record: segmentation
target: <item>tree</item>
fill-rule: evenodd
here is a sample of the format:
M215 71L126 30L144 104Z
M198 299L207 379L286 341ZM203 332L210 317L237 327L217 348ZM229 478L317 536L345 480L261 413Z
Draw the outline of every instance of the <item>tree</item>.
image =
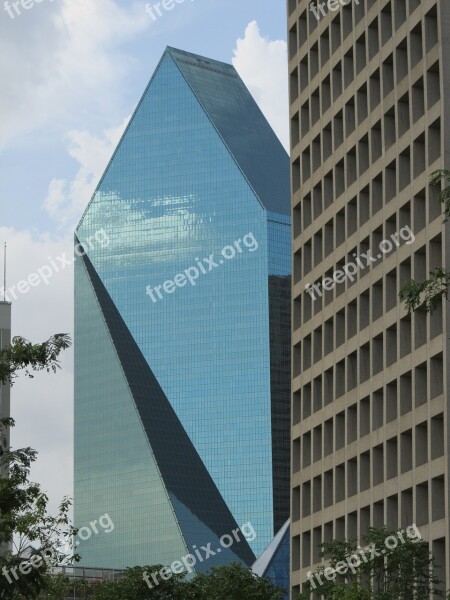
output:
M75 531L70 524L68 515L71 503L68 498L62 499L57 516L52 516L47 512L48 498L39 485L29 481L30 469L37 456L37 452L29 447L15 450L9 449L7 432L14 426L14 419L4 418L0 420L0 501L0 547L2 551L0 555L0 598L6 600L24 597L28 599L37 598L40 592L45 586L45 574L49 565L74 558L63 549L63 545L68 542L70 547L72 537ZM13 384L19 372L24 371L27 376L32 378L34 372L42 370L54 372L59 368L59 354L71 345L70 338L65 334L57 334L40 344L32 344L23 338L15 337L10 345L0 351L0 384Z
M419 310L432 314L441 303L442 298L447 299L450 285L450 272L440 266L429 273L429 278L422 282L411 280L406 283L400 291L399 295L401 300L405 300L407 311L410 313ZM439 200L443 206L444 224L450 219L450 170L437 170L431 174L430 181L432 185L441 185L442 179L448 184L439 195Z
M127 569L123 577L114 581L106 582L91 586L93 589L91 600L139 600L144 598L150 600L203 600L203 598L198 597L193 594L189 584L185 579L184 575L172 575L168 580L158 579L159 585L150 588L144 579L144 573L147 573L151 578L152 573L157 573L164 567L160 566L138 567Z
M66 574L51 575L49 574L44 577L44 587L46 600L60 600L67 597L89 599L92 597L92 588L93 586L83 579L70 579Z
M91 600L160 600L240 600L281 600L283 593L267 580L255 576L249 569L238 564L233 564L211 569L210 573L197 575L188 581L185 574L173 575L163 580L160 575L163 566L135 567L127 570L121 579L95 584L77 584L82 591L79 597ZM57 600L65 594L70 597L74 592L74 583L67 580L64 583L60 577L53 588L49 587L46 592L51 600ZM153 582L152 573L157 577L158 584L150 588L144 579L144 574L148 575L147 580Z
M143 577L145 573L152 583L151 574L159 575L159 571L164 568L160 565L156 566L136 567L127 569L123 574L114 580L101 582L89 582L85 580L75 580L63 575L49 576L46 588L46 597L50 600L59 600L64 597L73 597L76 593L77 598L85 598L91 600L140 600L144 599L149 600L204 600L204 596L199 596L185 579L185 575L174 575L167 580L158 579L159 584L150 588Z
M204 600L241 600L245 597L245 600L281 600L283 596L283 591L276 587L272 582L267 579L258 577L248 569L236 563L229 565L213 568L209 574L198 574L191 584L194 589L199 592L199 599Z
M48 372L55 372L60 367L59 358L60 353L71 346L71 342L70 337L66 334L55 334L46 341L39 344L33 344L24 338L17 336L13 338L12 344L1 350L0 351L0 383L4 384L8 383L13 384L15 379L18 375L18 371L25 370L25 373L28 377L33 378L33 372L44 370Z
M362 540L363 544L359 545L356 539L345 541L335 540L321 545L321 556L329 560L329 566L320 568L315 574L309 573L307 592L300 595L299 600L309 599L312 592L328 600L411 600L428 600L432 597L443 596L437 586L441 583L434 575L436 565L428 547L428 543L423 540L415 526L410 526L406 531L392 532L384 528L371 528L368 533Z

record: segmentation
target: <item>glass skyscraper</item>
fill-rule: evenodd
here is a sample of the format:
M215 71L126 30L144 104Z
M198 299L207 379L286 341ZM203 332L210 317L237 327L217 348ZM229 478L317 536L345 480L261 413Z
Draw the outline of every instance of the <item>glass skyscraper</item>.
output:
M75 262L75 526L81 527L108 512L116 527L109 535L94 535L81 545L82 565L121 568L138 564L170 563L197 545L213 541L237 526L250 522L257 536L249 541L255 555L264 549L289 516L290 363L290 201L288 156L248 91L232 66L174 49L167 48L115 152L76 231L76 242L88 248L88 255ZM251 565L252 553L246 544L234 545L214 558L217 564L238 559ZM95 244L98 232L109 243Z

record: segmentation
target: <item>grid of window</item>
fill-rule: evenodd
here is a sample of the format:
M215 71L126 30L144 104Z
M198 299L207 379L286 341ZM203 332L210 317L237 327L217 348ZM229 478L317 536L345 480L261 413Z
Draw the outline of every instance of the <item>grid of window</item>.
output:
M82 243L102 227L111 241L106 248L95 247L88 253L91 261L238 524L251 522L257 534L251 545L257 554L273 539L275 525L287 521L289 506L289 405L290 239L289 196L284 175L288 176L288 157L254 103L245 113L235 109L252 102L248 92L232 67L169 49L160 64L76 232ZM82 474L91 487L84 504L76 503L84 484L77 480L75 489L76 523L83 524L95 509L111 504L108 480L98 479L93 457L101 452L104 461L111 461L110 448L102 438L83 433L83 424L89 420L96 407L93 373L77 371L78 387L75 400L77 435L75 441L83 466ZM114 500L122 544L117 536L111 551L115 553L115 566L123 560L122 548L129 544L141 558L146 556L141 532L127 526L130 501L125 492ZM264 169L267 176L263 155L273 155L272 167L276 172L269 190L271 212L248 182ZM216 127L228 132L237 119L236 110L242 124L243 155L231 153ZM150 498L144 516L162 536ZM146 489L135 485L131 492L146 498ZM253 146L259 160L249 160L247 150ZM105 427L114 428L114 413L110 413ZM173 285L177 274L185 274L180 287ZM238 146L235 126L230 144ZM120 469L114 476L120 488ZM171 451L171 440L167 439L167 452ZM157 545L158 536L148 535ZM274 499L274 481L279 495ZM80 291L80 312L84 300Z
M321 561L316 544L332 539L363 535L369 526L400 527L419 522L431 546L449 566L448 476L446 470L449 441L447 429L448 401L445 392L447 366L446 313L441 306L431 319L420 312L408 316L397 294L409 279L424 280L430 271L446 262L439 189L428 184L430 172L448 166L450 158L444 151L445 104L441 90L448 88L448 72L441 56L448 6L439 0L362 0L341 6L317 18L306 0L288 0L292 191L293 195L293 281L292 516L291 541L293 595L301 591L307 572ZM331 286L328 279L369 251L376 261L358 267L353 276ZM388 251L378 251L400 231L411 231L414 241L403 241Z

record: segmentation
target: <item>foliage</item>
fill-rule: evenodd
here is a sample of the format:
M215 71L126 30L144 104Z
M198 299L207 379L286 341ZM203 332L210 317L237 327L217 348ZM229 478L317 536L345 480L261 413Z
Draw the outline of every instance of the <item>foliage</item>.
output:
M441 303L442 298L447 299L450 282L450 272L438 266L434 271L430 272L430 278L420 283L413 280L408 281L401 290L399 295L401 300L405 300L407 311L411 313L419 309L431 314L436 310Z
M49 565L54 565L70 561L78 556L71 554L71 539L75 532L69 522L70 501L66 498L62 500L56 517L47 512L48 498L39 485L29 481L30 466L37 456L34 450L28 448L15 451L4 450L0 464L8 466L9 476L0 476L0 544L3 544L3 551L0 555L0 596L3 600L16 598L19 593L33 599L44 586L44 575ZM20 572L20 566L30 561L32 557L40 558L38 565L25 574ZM69 553L64 548L68 545Z
M44 579L43 589L45 590L45 596L46 600L61 600L61 598L69 597L73 596L75 592L77 598L91 598L91 591L92 587L84 579L72 580L66 575L61 574L55 575L49 575L47 574Z
M46 341L38 344L33 344L24 338L20 337L14 337L10 346L0 350L0 383L13 383L16 376L16 372L25 368L25 375L32 379L34 371L46 370L48 372L55 372L60 367L58 358L61 351L70 347L71 343L70 337L66 334L55 334Z
M163 568L161 564L157 566L135 567L127 570L124 577L114 582L108 582L96 585L92 596L92 600L135 600L143 598L150 600L197 600L197 596L193 594L189 582L186 582L184 575L173 575L167 581L158 576L159 585L154 585L152 590L144 580L144 573L148 574L151 581L151 573L157 574Z
M408 281L400 291L399 295L400 299L405 301L408 314L417 310L421 310L431 314L436 310L441 303L442 298L448 299L448 289L450 285L450 272L442 267L438 267L429 273L429 278L423 282L418 282L414 280ZM442 180L449 185L443 189L439 196L439 200L443 206L444 222L445 224L450 217L450 170L444 170L440 169L432 173L430 177L430 183L433 185L441 185Z
M449 185L443 189L439 196L439 201L443 204L444 210L444 217L445 215L444 224L450 217L450 170L440 169L433 172L430 177L430 183L436 186L441 185L441 181L443 180Z
M358 582L354 582L350 585L338 585L333 588L333 592L332 596L333 600L370 600L371 596L369 591L363 588L362 589Z
M328 600L409 600L413 597L417 600L425 600L442 595L436 586L440 583L433 574L434 561L429 551L428 543L420 538L411 539L405 535L403 544L397 537L398 545L394 548L389 548L384 542L391 536L396 537L396 533L383 528L371 528L363 540L364 559L361 553L361 548L356 539L345 541L334 541L322 544L321 556L328 559L328 566L336 573L340 570L338 564L343 562L348 564L349 557L356 555L361 559L359 566L356 560L352 561L353 568L348 568L345 574L338 575L334 581L329 573L328 580L325 576L326 568L321 567L306 584L307 592L299 596L299 600L309 599L312 591Z
M39 485L29 481L31 465L36 460L37 452L29 447L15 450L9 448L7 435L14 422L11 418L2 418L0 424L0 599L5 600L22 598L36 598L45 585L45 574L50 565L72 560L70 541L75 531L70 524L68 516L71 504L68 498L62 499L57 516L52 516L47 512L48 498ZM61 352L70 346L70 338L64 334L58 334L41 344L33 344L19 337L14 338L12 345L0 351L0 383L12 383L18 371L25 369L27 376L32 377L34 371L46 370L55 372L59 365L58 357ZM30 561L35 561L28 572L21 571ZM64 548L63 544L69 546L69 554Z
M281 600L281 593L269 581L256 577L246 568L238 564L232 564L223 567L213 568L210 573L197 575L189 580L184 574L174 575L165 581L159 574L162 566L135 567L127 570L121 579L95 584L76 582L79 593L76 597L94 600L235 600ZM62 578L56 578L53 587L49 586L46 591L50 600L58 600L66 595L71 597L74 593L74 583ZM148 580L152 583L152 572L160 583L151 589L144 580L144 574L148 574Z
M192 585L199 594L198 598L201 600L241 600L244 598L247 600L281 600L282 596L282 591L274 586L268 579L258 577L249 570L236 563L230 565L212 568L210 573L206 574L200 574L193 580Z

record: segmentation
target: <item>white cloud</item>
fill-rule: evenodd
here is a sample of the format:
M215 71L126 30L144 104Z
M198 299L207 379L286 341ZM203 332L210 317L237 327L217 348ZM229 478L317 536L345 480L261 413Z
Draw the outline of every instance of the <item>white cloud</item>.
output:
M287 46L286 42L282 40L271 41L261 36L257 21L252 21L246 28L244 38L237 40L232 61L234 66L252 94L264 114L286 149L289 149L289 125Z
M43 205L48 214L55 220L60 227L74 227L87 205L111 157L130 118L126 117L121 124L116 127L104 131L100 137L86 131L71 130L66 136L69 143L68 152L80 165L78 172L72 181L65 179L52 179L49 185L48 193Z
M12 21L3 15L0 21L0 79L7 83L0 97L0 112L3 116L3 124L0 136L0 147L4 146L17 136L51 123L53 128L60 118L66 123L72 119L82 119L89 125L108 115L115 120L122 109L119 105L123 96L120 92L121 84L135 62L123 48L124 44L149 27L149 20L140 3L128 5L127 9L120 8L114 0L60 0L54 3L41 3Z
M288 131L287 52L286 44L283 40L271 41L261 36L257 22L253 21L247 26L244 38L237 40L233 63L285 147L289 146ZM128 116L119 126L104 131L101 135L96 135L86 130L72 130L66 134L69 155L79 163L78 171L72 180L57 178L53 178L49 184L48 193L43 205L48 214L55 220L59 227L74 227L86 207L105 168L130 118ZM100 38L108 38L107 32L99 32ZM77 45L78 36L74 36L73 44ZM109 4L110 0L101 0ZM88 7L83 6L85 12Z

